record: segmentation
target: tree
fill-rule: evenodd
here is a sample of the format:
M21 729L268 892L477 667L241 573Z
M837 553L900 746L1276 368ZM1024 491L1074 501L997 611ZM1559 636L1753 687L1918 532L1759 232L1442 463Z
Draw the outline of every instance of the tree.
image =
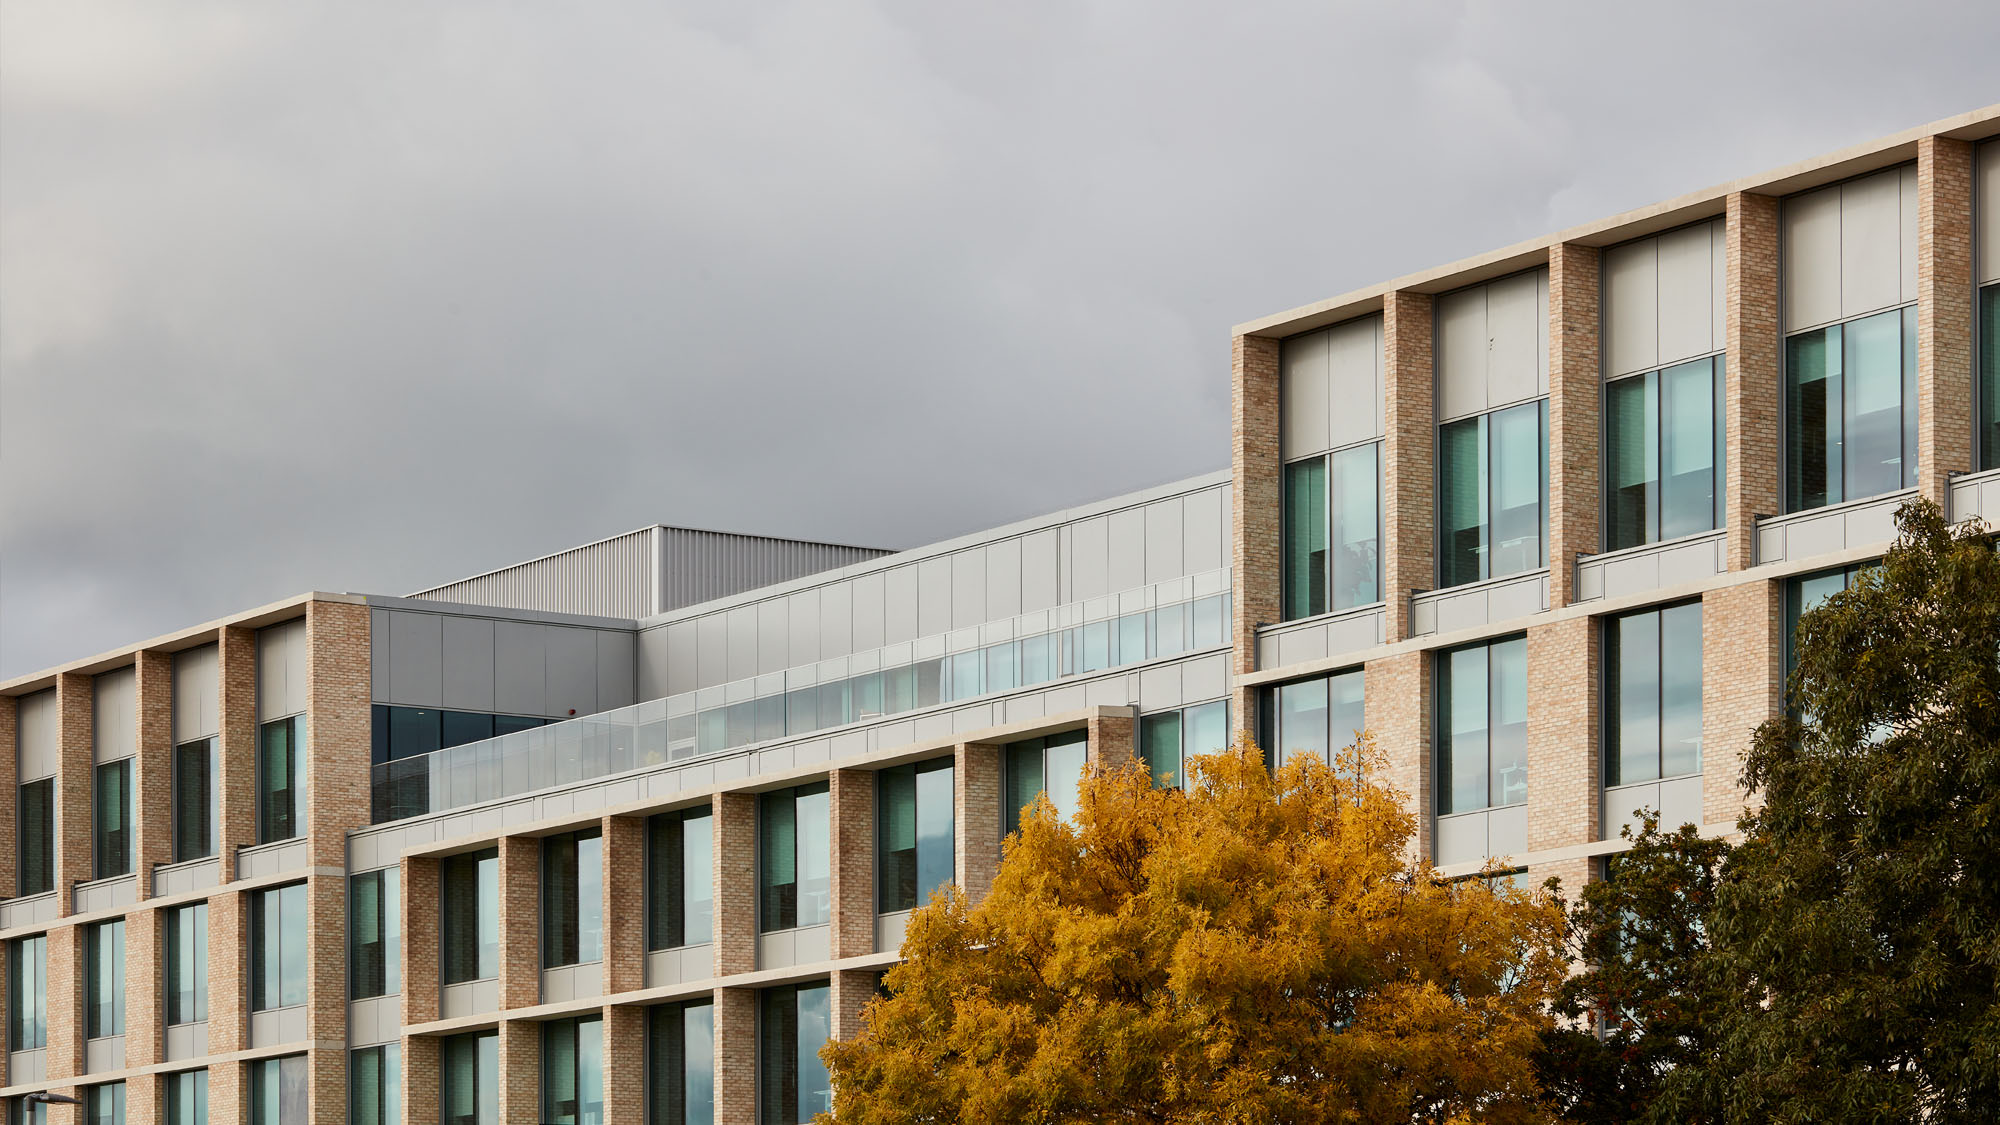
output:
M1585 885L1570 912L1569 949L1574 962L1585 968L1561 984L1554 1008L1561 1021L1547 1029L1535 1065L1551 1105L1565 1121L1607 1125L1641 1120L1652 1107L1663 1081L1678 1069L1700 1062L1709 1047L1709 1028L1742 999L1723 990L1707 970L1710 953L1707 918L1714 905L1723 864L1731 849L1727 841L1702 837L1693 824L1663 833L1656 816L1646 815L1638 832L1623 830L1631 849L1610 859L1609 879Z
M1917 500L1898 510L1899 540L1882 561L1799 622L1788 715L1761 725L1746 761L1744 781L1765 803L1742 823L1745 838L1725 867L1712 916L1714 986L1746 998L1719 1019L1705 1060L1669 1075L1654 1110L1660 1120L1714 1116L1732 1122L1880 1121L1986 1122L2000 1105L2000 562L1983 527L1950 528L1935 505Z
M1415 822L1394 792L1321 762L1294 761L1272 778L1246 735L1232 751L1189 760L1186 792L1155 787L1137 763L1085 778L1074 824L1065 823L1041 800L1009 842L991 894L975 907L947 889L911 918L902 953L855 1039L826 1046L841 1125L931 1122L1512 1122L1545 1120L1529 1060L1560 976L1561 909L1544 893L1480 879L1448 883L1408 857Z

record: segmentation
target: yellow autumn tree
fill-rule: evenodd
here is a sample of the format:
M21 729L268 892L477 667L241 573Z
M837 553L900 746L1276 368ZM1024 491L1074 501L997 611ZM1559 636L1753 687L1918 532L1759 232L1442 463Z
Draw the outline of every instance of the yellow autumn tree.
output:
M1041 800L1010 840L990 895L974 908L947 888L913 916L884 995L866 1007L861 1035L823 1050L835 1082L835 1117L844 1125L925 1123L1520 1122L1543 1121L1529 1059L1564 967L1557 954L1563 915L1545 891L1518 890L1504 880L1444 881L1408 855L1415 824L1396 793L1372 782L1370 743L1341 769L1297 759L1272 776L1247 735L1230 751L1189 760L1185 792L1155 787L1138 764L1085 778L1074 823L1065 823Z

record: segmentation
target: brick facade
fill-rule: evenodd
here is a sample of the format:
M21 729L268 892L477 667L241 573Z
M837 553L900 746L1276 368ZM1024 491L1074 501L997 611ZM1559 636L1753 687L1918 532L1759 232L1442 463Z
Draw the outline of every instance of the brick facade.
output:
M1435 586L1434 448L1436 435L1433 304L1431 295L1400 291L1384 296L1385 430L1383 465L1382 566L1387 617L1386 640L1392 643L1410 636L1410 592Z
M1278 516L1282 499L1279 433L1279 342L1273 338L1238 335L1232 347L1232 457L1234 486L1232 492L1232 641L1236 673L1255 671L1255 638L1257 626L1281 621L1281 541ZM1242 725L1252 725L1255 693L1237 693L1231 711Z
M1930 136L1918 143L1918 484L1923 495L1942 504L1946 501L1946 483L1951 472L1973 471L1973 321L1973 150L1967 142Z
M1601 775L1599 678L1602 665L1597 621L1589 618L1573 618L1528 630L1528 666L1534 671L1529 684L1527 723L1528 813L1527 846L1531 852L1599 839Z
M1756 518L1779 513L1779 392L1782 376L1779 348L1778 265L1779 200L1768 196L1737 192L1727 197L1725 230L1727 274L1725 403L1727 487L1726 518L1728 569L1740 571L1753 565Z
M832 909L831 953L836 959L874 953L875 905L875 770L839 770L831 772L829 802L833 838L830 862Z
M756 1039L757 991L749 988L718 988L714 993L716 1061L715 1077L716 1125L756 1125Z
M1407 806L1416 816L1417 832L1413 842L1417 855L1431 855L1434 830L1431 735L1432 683L1431 655L1423 652L1410 652L1367 663L1364 672L1364 714L1379 751L1386 757L1382 781L1405 796Z
M647 934L640 905L646 902L646 875L647 829L645 817L607 816L602 820L602 877L606 905L604 987L609 994L643 988Z
M1549 265L1549 365L1550 373L1548 439L1550 606L1558 609L1574 601L1575 557L1598 552L1600 545L1599 431L1601 415L1602 363L1600 357L1600 252L1594 247L1565 243L1551 247Z
M499 839L499 881L500 889L499 922L500 1004L503 1009L535 1006L540 1001L542 960L540 946L541 916L540 906L542 842L536 837L504 836Z
M756 967L757 914L756 853L756 797L747 793L717 794L713 804L715 887L714 955L716 976L754 971Z
M956 881L973 903L983 899L991 887L1001 858L1000 827L1002 820L1002 763L1000 746L962 742L955 748L954 763L955 816L954 821Z
M1733 824L1747 805L1740 784L1742 763L1756 725L1779 713L1782 670L1782 584L1760 580L1708 592L1703 599L1703 779L1704 819L1711 824Z
M60 917L74 914L74 886L93 879L93 803L94 767L93 758L94 676L67 674L57 677L59 765L55 782L54 881Z

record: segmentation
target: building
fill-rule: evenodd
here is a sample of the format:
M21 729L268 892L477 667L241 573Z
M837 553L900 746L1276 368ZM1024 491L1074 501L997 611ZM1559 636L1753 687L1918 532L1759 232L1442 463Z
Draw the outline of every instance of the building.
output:
M0 803L0 930L8 971L1 1094L16 1120L46 1120L20 1096L50 1090L81 1096L84 1121L797 1122L826 1103L816 1045L853 1029L915 906L946 880L982 894L1016 811L1041 790L1064 806L1085 763L1142 755L1162 773L1248 725L1277 756L1326 753L1369 727L1420 815L1422 852L1455 875L1494 857L1577 884L1641 804L1724 833L1747 800L1736 782L1751 728L1778 709L1791 619L1884 549L1897 503L1922 494L1959 517L2000 517L2000 106L1238 326L1231 470L899 554L651 528L407 598L313 593L0 684L0 762L17 799Z

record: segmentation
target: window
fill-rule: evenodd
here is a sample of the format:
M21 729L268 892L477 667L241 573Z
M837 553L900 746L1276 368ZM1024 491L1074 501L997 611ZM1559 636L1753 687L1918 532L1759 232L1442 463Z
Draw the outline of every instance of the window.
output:
M43 1049L47 1041L47 955L46 934L14 940L10 943L8 962L8 1050L15 1051Z
M1440 427L1439 466L1440 536L1439 553L1440 588L1522 573L1546 567L1547 455L1547 402L1542 400L1448 423Z
M7 1099L9 1119L15 1125L49 1125L48 1104L39 1102L28 1102L24 1099L13 1098Z
M908 911L928 902L934 890L955 880L954 803L953 758L947 758L893 767L878 771L877 854L878 912Z
M304 801L299 734L303 716L293 716L263 724L259 731L259 758L257 771L259 842L266 843L293 838L300 834Z
M713 819L707 806L654 815L648 822L648 948L655 950L706 944L712 942L714 913L712 829Z
M816 1113L831 1113L831 1086L827 1070L818 1055L831 1033L829 988L823 984L815 986L787 986L763 990L760 995L758 1081L759 1125L795 1125L812 1121Z
M1616 550L1707 531L1721 526L1726 495L1722 468L1725 462L1724 359L1716 356L1614 381L1606 386L1605 462L1606 466L1606 550Z
M123 1035L125 1030L125 956L124 923L122 919L88 926L85 931L86 987L85 996L86 1037L97 1038Z
M127 759L97 765L94 778L94 877L101 879L129 874L132 870L133 826L132 759Z
M1265 740L1273 770L1281 768L1295 755L1309 755L1333 765L1338 763L1338 753L1354 744L1357 732L1364 728L1364 674L1359 668L1351 671L1281 685L1275 689L1275 706L1266 706L1265 713L1271 716L1276 729L1267 731Z
M248 1066L251 1119L252 1125L308 1125L308 1069L305 1055L292 1055L279 1058L253 1061Z
M251 1009L257 1011L285 1008L306 1003L307 957L306 941L307 919L306 885L296 884L251 894Z
M207 902L199 902L165 912L166 968L165 986L167 1023L173 1025L204 1022L208 1017L207 979L209 915Z
M371 710L371 759L377 765L397 761L545 725L551 721L540 717L393 706L377 704Z
M1005 831L1010 834L1019 831L1021 815L1039 795L1046 794L1061 819L1068 820L1076 814L1079 798L1079 784L1086 761L1087 734L1082 729L1013 743L1006 746L1003 755L1004 779L1003 811Z
M1688 775L1700 772L1702 739L1702 610L1699 601L1665 608L1623 615L1606 620L1606 730L1605 785L1609 787Z
M498 849L487 850L446 857L440 864L442 983L450 984L498 977Z
M830 831L828 786L824 782L760 795L759 803L760 933L824 924L830 921Z
M1981 456L1980 467L1985 470L2000 468L2000 285L1990 285L1980 291L1979 334L1980 343L1978 444Z
M714 1077L714 1010L711 1002L657 1005L647 1010L648 1125L713 1125L715 1118Z
M400 1097L400 1045L391 1043L354 1050L350 1057L349 1084L349 1125L399 1125L402 1121Z
M1788 682L1796 666L1796 639L1799 620L1803 614L1817 608L1833 595L1850 587L1855 579L1868 564L1861 564L1792 578L1787 582L1784 607L1785 619L1783 638L1784 674Z
M1439 653L1437 658L1438 810L1440 815L1525 803L1526 795L1526 638L1521 637Z
M546 968L603 961L603 863L601 830L592 829L544 838L542 849L543 885L543 963Z
M441 1089L440 1094L441 1119L444 1125L498 1125L499 1070L497 1058L498 1032L489 1031L445 1038L440 1044Z
M1285 556L1285 616L1288 620L1380 602L1380 496L1379 443L1372 442L1285 465Z
M173 861L177 863L209 857L217 852L216 826L220 819L217 739L210 737L179 744L175 747L172 772Z
M125 1125L125 1083L114 1082L84 1088L83 1120L91 1125Z
M43 778L19 786L19 894L25 896L46 893L54 889L53 835L54 821L54 778Z
M208 1088L209 1072L205 1069L170 1073L165 1076L165 1094L168 1125L208 1125Z
M349 980L352 1000L400 993L400 871L395 867L353 875L349 880L350 954Z
M1917 407L1916 388L1916 308L1909 306L1792 336L1786 340L1785 480L1787 513L1893 492L1915 484Z
M1192 755L1211 754L1228 747L1230 740L1227 701L1220 700L1178 710L1142 716L1140 733L1140 755L1155 783L1170 788L1183 788L1185 760Z
M542 1028L542 1101L541 1122L545 1125L600 1125L604 1120L604 1056L603 1025L600 1017L549 1021Z

